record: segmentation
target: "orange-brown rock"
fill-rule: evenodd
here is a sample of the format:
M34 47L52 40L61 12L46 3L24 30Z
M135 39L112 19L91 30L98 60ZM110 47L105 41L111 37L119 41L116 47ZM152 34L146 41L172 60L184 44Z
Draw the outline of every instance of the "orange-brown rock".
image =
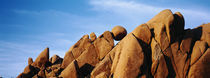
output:
M66 68L68 65L69 64L75 59L79 57L83 52L84 50L88 48L91 44L91 42L88 35L84 35L77 43L73 45L65 55L63 60L62 65L61 67L64 68Z
M198 27L202 27L202 33L201 40L202 40L208 43L208 46L210 46L210 23L206 24L204 24Z
M127 34L127 32L125 28L121 26L115 26L112 30L111 32L113 33L115 41L116 40L120 40L124 38Z
M99 61L99 59L96 51L94 46L92 45L87 49L76 59L78 63L79 69L82 75L83 74L85 76L90 75L93 69Z
M66 78L78 78L79 76L79 68L76 60L75 60L70 63L72 64L70 64L63 70L59 76L59 77Z
M66 53L63 60L61 67L61 68L65 68L75 59L71 51L70 51L66 52Z
M162 23L156 23L157 26L154 27L155 38L154 39L158 42L161 49L162 50L164 51L168 46L169 48L170 41L169 43L169 38L167 37L166 28L164 24Z
M208 47L208 44L206 42L202 41L196 41L195 46L194 44L193 50L191 56L191 66L193 64L201 57Z
M33 59L31 57L29 58L28 59L28 65L33 63Z
M112 47L114 46L114 42L112 34L110 31L106 31L101 35L103 36L99 38L104 38L105 39L109 42Z
M34 62L32 64L33 66L37 66L35 67L41 68L41 66L46 64L49 60L49 48L46 48L45 50L41 52Z
M187 32L186 30L186 33L184 37L181 42L180 47L181 52L185 53L189 53L191 49L193 41L193 35L192 31L188 30Z
M210 48L208 48L204 54L199 58L197 62L196 62L191 66L188 74L188 78L206 78L210 77L209 71L210 73L210 66L209 68L210 64L210 56L209 58L210 54Z
M30 78L37 74L39 70L38 68L34 67L29 64L29 65L26 66L23 72L19 75L18 76L17 78Z
M106 72L103 72L99 74L94 78L108 78L109 77Z
M137 39L132 35L134 34L129 33L131 34L129 34L122 40L123 42L122 46L123 45L120 56L119 61L117 65L115 70L114 75L113 77L116 78L127 78L129 77L134 78L138 76L138 74L141 74L142 72L142 71L138 69L142 66L143 66L144 55L142 49L141 45L139 44Z
M173 27L174 25L174 29L173 33L174 31L174 36L176 36L176 37L180 35L182 35L182 34L184 31L185 21L183 16L180 12L176 12L175 14L174 12L174 20Z
M154 28L155 25L151 25L154 23L160 23L167 24L167 20L168 22L167 18L171 15L173 15L171 11L172 10L167 9L165 10L164 10L157 14L157 15L147 22L148 25L150 29Z
M111 67L112 63L112 60L109 58L104 58L101 62L97 64L93 71L91 72L91 76L92 78L96 78L96 75L98 78L98 75L102 73L107 73L105 74L109 76L110 74Z
M84 50L88 48L91 44L91 40L90 40L88 35L84 35L74 46L72 50L72 53L75 59L79 57L83 52Z
M148 24L143 24L139 26L132 31L132 32L135 36L136 37L141 40L148 44L150 43L152 35L148 26L146 25Z
M107 31L105 31L100 37L95 40L93 44L94 44L96 51L100 60L102 60L105 56L106 55L109 53L114 46L114 43L113 38L111 32Z
M61 64L62 62L64 60L57 55L52 55L54 56L50 58L50 62L53 64Z
M168 75L168 69L165 61L164 54L163 56L162 51L160 47L154 38L153 38L151 43L152 57L152 63L151 72L154 76L156 78L166 78Z
M210 23L201 25L193 29L184 29L185 23L184 16L179 12L173 13L168 9L162 11L149 21L136 27L133 31L128 34L127 33L126 29L121 26L115 26L110 33L110 31L106 31L97 38L96 37L95 33L91 33L89 40L89 35L85 35L71 47L66 53L63 59L57 55L52 56L49 60L49 48L47 48L38 56L33 63L32 57L28 59L28 64L25 68L23 72L18 75L17 78L81 78L206 78L210 77L210 60ZM120 41L114 45L114 39Z
M90 35L90 38L92 42L96 40L97 38L97 37L93 31Z
M40 70L37 75L39 76L37 77L46 78L45 71L44 70Z
M94 43L95 49L96 49L98 53L97 53L99 57L99 59L103 59L105 55L106 55L110 52L113 47L114 46L111 46L109 42L103 38L98 38Z

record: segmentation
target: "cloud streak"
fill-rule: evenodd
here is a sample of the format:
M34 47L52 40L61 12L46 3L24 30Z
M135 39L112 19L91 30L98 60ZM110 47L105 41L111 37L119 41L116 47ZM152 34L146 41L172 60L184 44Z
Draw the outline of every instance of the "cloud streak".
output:
M147 19L146 20L142 20L145 22L150 19L162 10L166 9L170 9L175 12L178 11L179 11L183 14L186 19L186 27L184 28L193 28L199 25L200 25L204 22L205 23L209 22L210 18L209 12L208 11L204 11L191 8L183 9L184 7L183 8L169 7L152 6L152 5L145 4L138 2L134 1L120 0L91 0L90 3L92 6L93 4L93 10L105 12L111 12L116 15L120 15L128 18L133 19L132 21L143 19Z

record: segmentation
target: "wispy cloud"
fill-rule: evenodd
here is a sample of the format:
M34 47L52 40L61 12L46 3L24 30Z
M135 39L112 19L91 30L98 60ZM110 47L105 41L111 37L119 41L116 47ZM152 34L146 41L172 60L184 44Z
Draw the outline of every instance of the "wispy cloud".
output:
M104 12L104 11L108 13L110 12L116 15L121 15L119 16L126 17L134 20L130 20L133 21L139 20L144 19L146 19L141 21L143 21L145 22L149 20L158 13L162 10L166 9L170 9L175 12L178 11L179 11L183 14L186 19L186 28L193 28L203 23L209 22L210 18L209 12L207 11L198 10L194 8L190 8L184 9L184 6L183 8L169 7L163 7L150 5L138 2L137 2L134 0L129 1L127 0L91 0L90 3L92 6L93 4L93 10L100 11Z

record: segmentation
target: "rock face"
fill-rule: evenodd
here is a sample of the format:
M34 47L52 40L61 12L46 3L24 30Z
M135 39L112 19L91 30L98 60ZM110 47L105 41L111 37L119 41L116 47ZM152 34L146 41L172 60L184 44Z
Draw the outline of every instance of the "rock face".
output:
M210 76L209 71L210 73L210 23L201 25L196 28L192 29L184 29L185 23L183 15L179 12L173 13L168 9L162 11L153 18L147 22L136 27L133 31L128 34L125 28L121 26L115 26L110 33L110 31L106 31L98 37L93 33L90 34L90 40L89 35L85 35L78 41L68 50L63 59L57 55L53 55L49 60L49 48L47 48L37 57L35 61L31 58L28 59L28 64L25 68L23 72L18 75L17 78L49 78L53 77L58 78L169 78L207 78ZM121 40L114 46L114 40Z

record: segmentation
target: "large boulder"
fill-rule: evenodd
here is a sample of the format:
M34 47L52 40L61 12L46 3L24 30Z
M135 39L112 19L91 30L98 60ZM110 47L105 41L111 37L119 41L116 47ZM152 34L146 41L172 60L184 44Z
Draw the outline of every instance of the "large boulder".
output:
M151 42L151 47L152 55L151 59L152 57L152 62L151 71L152 75L156 78L166 78L168 75L168 70L164 56L162 53L162 51L159 45L155 39L153 38Z
M136 37L141 40L148 44L150 43L152 35L148 26L146 25L148 24L143 24L135 28L132 32L135 36Z
M98 63L91 73L91 77L94 78L97 76L102 73L106 73L106 75L110 75L111 65L112 65L112 61L108 56L106 59L105 57L102 61Z
M76 78L80 77L79 70L79 68L76 60L73 61L63 70L59 76L59 77L66 78Z
M50 58L50 62L53 64L61 64L63 60L63 58L62 58L57 55L52 55L54 56Z
M112 49L114 47L114 43L113 38L111 34L111 32L107 31L105 31L100 37L95 40L93 44L94 44L96 51L100 60L102 60Z
M208 46L210 46L210 23L206 24L204 24L200 26L198 26L202 28L202 33L201 40L202 40L208 43Z
M154 31L155 39L154 37L155 41L157 41L162 51L163 51L167 48L168 48L170 43L169 40L169 39L166 32L166 28L164 24L162 23L158 23L154 24L158 26L155 26Z
M73 60L77 58L82 54L85 49L87 49L91 44L92 46L91 41L92 40L90 40L88 35L84 35L79 41L76 42L78 43L76 43L70 48L68 52L66 52L66 53L63 60L61 68L62 66L63 70L65 68L69 65L67 64L70 64Z
M87 49L76 59L78 63L79 71L80 69L81 74L85 76L90 75L90 73L91 73L93 69L99 61L99 59L96 51L94 46L92 45Z
M112 30L111 32L113 33L114 39L118 41L119 40L123 39L127 34L127 32L125 28L121 26L115 26Z
M66 53L63 60L61 67L62 68L64 69L65 68L75 59L71 51L70 51L66 52Z
M180 12L176 12L175 14L174 12L174 24L173 22L174 30L174 36L176 36L176 37L180 35L182 35L183 31L184 31L185 21L183 16Z
M99 38L94 42L94 46L95 46L98 53L97 53L99 57L99 59L103 59L105 56L106 55L110 52L113 47L113 46L110 45L108 41L103 38Z
M49 48L46 48L45 50L41 52L34 62L33 61L32 65L37 67L40 68L41 68L41 66L45 65L48 61L49 63Z
M114 76L112 77L117 78L129 78L127 77L134 78L136 77L141 73L143 72L139 69L142 65L143 67L144 54L142 50L141 46L138 41L133 35L131 32L130 34L129 34L122 40L123 42L123 44L120 44L123 46L121 52L119 59L119 63L118 61L114 74Z
M202 41L196 41L194 46L193 49L191 56L191 65L195 63L204 53L208 47L208 44L206 42Z
M205 52L200 58L201 59L197 59L199 60L193 64L190 68L188 75L188 78L206 78L210 77L210 73L209 75L210 69L210 56L209 58L210 54L210 48L208 48Z

